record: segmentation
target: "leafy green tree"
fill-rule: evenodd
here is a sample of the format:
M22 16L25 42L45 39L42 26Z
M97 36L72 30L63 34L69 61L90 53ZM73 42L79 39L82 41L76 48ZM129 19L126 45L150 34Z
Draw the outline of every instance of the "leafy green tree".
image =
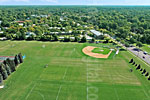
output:
M55 34L52 35L54 41L58 41L58 36Z
M1 73L0 74L0 83L1 85L3 81L3 77Z
M81 42L86 42L86 37L84 35L81 39Z
M74 42L79 42L79 39L76 35L75 38Z
M141 47L143 46L141 42L137 42L136 46Z
M18 56L20 63L23 63L23 58L21 53L19 53Z
M9 66L6 64L5 67L6 65L6 70L8 75L9 75L11 74L11 70Z

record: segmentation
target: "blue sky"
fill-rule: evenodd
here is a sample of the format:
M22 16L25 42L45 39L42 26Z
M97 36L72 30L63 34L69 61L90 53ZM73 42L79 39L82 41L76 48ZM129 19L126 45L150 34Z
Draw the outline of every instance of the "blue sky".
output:
M150 5L150 0L0 0L0 5Z

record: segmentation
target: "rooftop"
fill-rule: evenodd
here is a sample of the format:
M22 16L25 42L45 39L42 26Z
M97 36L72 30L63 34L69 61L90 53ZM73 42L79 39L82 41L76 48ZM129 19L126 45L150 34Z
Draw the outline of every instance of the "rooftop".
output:
M90 30L94 35L99 36L104 34L100 32L95 30Z

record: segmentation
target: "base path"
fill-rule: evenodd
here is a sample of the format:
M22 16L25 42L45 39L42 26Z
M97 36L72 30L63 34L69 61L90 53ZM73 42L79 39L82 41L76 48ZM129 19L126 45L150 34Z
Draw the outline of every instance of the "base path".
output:
M106 55L97 53L93 53L92 50L98 47L88 46L84 48L83 47L82 52L89 56L96 58L108 58L109 56L112 52L112 50Z

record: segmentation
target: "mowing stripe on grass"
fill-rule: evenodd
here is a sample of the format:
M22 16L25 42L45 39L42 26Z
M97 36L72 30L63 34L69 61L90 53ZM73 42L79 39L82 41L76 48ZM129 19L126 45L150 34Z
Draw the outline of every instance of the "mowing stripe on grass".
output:
M60 85L57 95L56 100L58 100L59 95L62 87L62 85Z
M65 77L68 69L68 67L67 67L63 76L63 81Z
M60 92L62 88L62 85L60 85L56 98L56 100L58 100ZM65 77L68 69L70 67L67 67L63 76L63 81Z
M34 85L28 94L25 99L27 100L34 88L35 88L36 84L34 84Z

